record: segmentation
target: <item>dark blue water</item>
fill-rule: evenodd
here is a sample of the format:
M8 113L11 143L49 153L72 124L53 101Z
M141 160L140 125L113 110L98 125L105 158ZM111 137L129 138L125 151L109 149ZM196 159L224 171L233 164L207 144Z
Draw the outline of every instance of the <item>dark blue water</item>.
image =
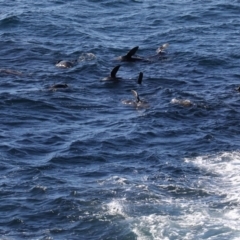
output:
M196 2L192 0L178 1L119 0L45 1L1 1L0 18L0 107L1 111L0 120L0 173L0 239L138 239L142 240L159 239L212 239L240 239L240 124L240 94L236 89L240 84L240 39L240 0ZM124 78L117 82L100 81L111 73L112 68L119 64L115 57L125 55L132 47L139 46L138 55L143 56L154 55L157 48L164 43L169 43L166 54L150 62L122 62L117 75ZM137 108L133 105L122 104L127 100L134 100L133 88L149 106ZM54 66L58 60L78 60L73 68L61 69ZM65 89L49 90L52 84L65 83L70 87ZM137 78L140 71L144 74L142 86L137 84Z

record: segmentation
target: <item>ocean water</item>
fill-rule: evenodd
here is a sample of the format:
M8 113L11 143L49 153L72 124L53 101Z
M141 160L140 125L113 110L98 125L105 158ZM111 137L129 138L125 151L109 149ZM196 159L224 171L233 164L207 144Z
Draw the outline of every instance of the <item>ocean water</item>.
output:
M0 173L0 239L54 239L181 240L205 239L212 240L240 240L240 94L236 89L240 84L240 17L240 0L201 1L185 0L180 1L134 0L88 0L76 1L50 0L36 1L17 0L13 1L0 1L0 75L1 79L0 96ZM139 46L137 55L144 56L156 55L155 50L164 43L170 43L165 53L152 61L132 62L119 62L116 58L127 53L132 47ZM116 76L122 77L121 81L101 81L118 64L122 64ZM138 107L134 104L123 104L135 100L130 90L136 90L146 105ZM64 69L54 66L58 60L76 61L75 67ZM52 90L51 86L60 83L68 84L68 88ZM144 72L142 85L137 84L138 72Z

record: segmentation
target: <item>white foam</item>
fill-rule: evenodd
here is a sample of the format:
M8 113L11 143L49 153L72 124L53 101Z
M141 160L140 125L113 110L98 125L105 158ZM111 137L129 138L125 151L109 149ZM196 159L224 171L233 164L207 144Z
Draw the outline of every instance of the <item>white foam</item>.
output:
M238 209L234 209L227 211L224 215L225 222L225 226L229 226L228 227L233 229L236 230L240 231L240 220L239 222L240 210Z
M201 173L194 179L190 179L193 181L189 187L204 193L203 196L195 197L171 197L168 195L159 195L155 188L164 189L165 185L159 182L158 183L150 182L155 186L153 191L149 184L147 176L142 177L140 182L131 182L131 179L127 179L117 176L113 176L104 183L111 183L125 188L125 194L128 190L142 194L149 197L138 198L138 194L133 198L121 198L119 194L117 198L113 199L108 203L103 205L104 214L124 217L130 228L135 234L138 240L158 240L181 239L185 240L200 239L229 239L239 240L240 226L240 153L236 151L234 152L221 152L216 154L199 156L197 157L184 159L184 165L193 165L199 169ZM146 209L150 209L149 213Z
M160 215L152 214L147 216L143 216L133 219L132 230L137 236L137 240L157 240L182 239L186 240L199 239L221 239L221 236L225 236L224 240L232 230L236 231L240 231L239 218L239 214L238 212L232 216L232 212L228 212L228 217L226 218L220 214L215 216L202 206L202 209L194 209L194 211L186 213L182 212L182 214L178 216L164 215Z
M219 192L220 194L227 195L226 199L230 201L234 201L240 204L240 174L239 176L240 168L240 152L235 151L233 152L222 152L217 154L200 156L195 158L186 158L185 161L186 163L190 163L207 172L211 175L215 174L211 179L207 178L206 181L203 181L204 185L208 188L209 191Z
M164 229L166 228L166 223L169 222L168 217L166 216L158 216L154 214L152 214L148 216L143 216L139 218L139 220L134 223L132 227L132 231L136 234L138 238L136 239L141 240L148 240L152 239L157 240L163 240L168 239L163 236Z
M233 230L240 231L240 173L240 152L236 151L232 152L221 152L216 154L200 156L195 158L186 158L185 162L189 164L190 163L196 166L200 169L202 169L206 176L207 172L208 177L203 178L201 182L202 187L208 191L217 194L215 195L223 196L223 204L226 203L226 208L216 210L215 215L210 215L208 222L208 224L214 220L215 224L218 224L229 228ZM215 216L217 211L219 212L219 216Z
M123 201L124 203L125 199L113 199L113 200L104 206L104 210L108 211L107 212L107 214L115 216L116 215L120 215L126 218L129 216L125 213L125 207Z

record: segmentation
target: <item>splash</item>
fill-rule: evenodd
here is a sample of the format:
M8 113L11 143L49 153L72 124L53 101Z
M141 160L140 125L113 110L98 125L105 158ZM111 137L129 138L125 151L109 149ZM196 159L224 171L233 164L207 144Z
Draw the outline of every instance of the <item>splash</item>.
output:
M113 215L113 216L117 215L121 215L122 217L127 218L128 216L125 210L125 208L124 203L125 199L113 199L113 200L104 206L105 210L106 210L108 215Z

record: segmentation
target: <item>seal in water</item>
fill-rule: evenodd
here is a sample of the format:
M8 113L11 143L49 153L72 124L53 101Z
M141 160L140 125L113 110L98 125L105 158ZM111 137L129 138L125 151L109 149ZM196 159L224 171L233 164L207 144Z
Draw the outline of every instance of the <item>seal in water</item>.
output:
M190 100L186 99L181 100L183 99L181 99L173 98L170 103L175 104L181 105L185 107L189 107L194 105L193 104Z
M22 72L16 71L17 70L7 69L0 69L0 73L8 74L15 75L19 76L22 75Z
M137 83L140 84L142 83L143 75L142 71L141 73L140 71Z
M138 91L132 90L131 91L136 99L135 101L129 100L123 100L122 103L127 105L131 105L137 108L146 108L150 106L145 101L141 100L137 92Z
M121 65L118 65L112 69L111 74L107 77L102 80L107 81L117 81L123 78L120 77L116 77L116 75Z
M59 83L61 84L56 84L51 87L50 86L50 90L56 91L58 89L63 89L68 88L68 85L67 84Z
M236 90L239 92L240 92L240 85Z
M130 62L137 61L151 61L153 57L154 58L159 57L161 55L165 54L165 51L164 51L169 45L170 44L166 43L162 45L156 50L156 53L158 54L151 56L145 57L141 57L139 56L133 57L139 48L138 46L135 47L130 50L126 55L118 57L117 59L121 61L126 61Z
M59 60L56 64L55 66L57 67L64 68L72 68L74 65L76 61L71 61Z
M156 50L156 53L158 53L152 56L147 57L147 58L150 62L151 60L156 59L160 57L166 53L165 50L169 45L170 44L166 43L162 45Z
M132 48L126 55L118 57L117 59L121 61L126 61L130 62L135 61L143 61L144 59L140 57L132 57L137 51L139 47L140 46L135 46L137 47Z
M159 54L163 54L166 52L164 51L169 45L170 44L166 43L162 45L161 45L156 51L159 56Z

